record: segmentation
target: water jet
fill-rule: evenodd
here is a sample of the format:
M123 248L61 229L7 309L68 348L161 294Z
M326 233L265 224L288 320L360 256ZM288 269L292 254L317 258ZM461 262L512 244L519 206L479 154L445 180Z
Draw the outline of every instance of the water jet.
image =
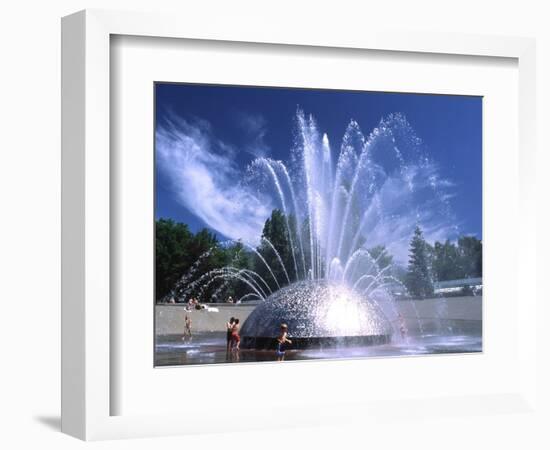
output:
M297 282L277 291L265 299L251 314L244 323L241 332L243 348L267 349L274 347L281 323L287 323L292 343L291 347L297 349L307 348L367 345L389 343L392 335L392 326L379 306L374 302L345 285L324 280Z

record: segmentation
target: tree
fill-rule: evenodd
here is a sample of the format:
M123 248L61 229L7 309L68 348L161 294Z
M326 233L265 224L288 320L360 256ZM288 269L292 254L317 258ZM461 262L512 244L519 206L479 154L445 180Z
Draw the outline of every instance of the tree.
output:
M155 285L155 294L158 301L168 294L178 279L193 263L193 256L189 254L186 250L193 238L193 234L189 230L187 225L175 222L170 219L160 219L156 221L155 234L155 244L156 248L155 255L156 262Z
M279 210L275 209L265 223L262 233L262 240L257 250L271 269L280 286L287 284L285 269L291 281L296 278L294 266L294 259L287 226L287 219L283 213ZM277 287L272 275L264 262L256 255L254 262L255 271L270 285L273 290ZM280 261L273 249L274 247L281 259ZM289 225L296 222L289 218ZM281 265L281 261L285 268Z
M393 264L393 256L388 253L384 245L378 245L367 250L370 255L373 259L373 260L377 261L378 270L382 270L389 266Z
M223 302L230 296L236 301L247 293L250 293L250 287L245 283L239 280L230 278L231 279L219 281L221 282L215 285L216 289L212 294L216 293L216 297L212 296L210 297L211 301L218 302ZM225 253L227 262L226 265L238 270L250 270L253 266L252 252L248 251L242 243L239 241L233 245L226 248Z
M473 278L482 277L482 242L473 236L463 236L458 239L458 247L457 251L462 262L462 263L465 278Z
M475 278L482 276L482 242L473 236L463 236L458 239L457 245L447 240L443 243L437 242L434 245L434 255L432 268L434 278L438 281L444 281L474 277Z
M433 294L433 285L430 274L430 247L425 240L421 229L417 226L412 237L409 249L409 261L405 284L410 294L414 296L425 297L429 296Z
M445 243L435 242L434 247L434 254L432 268L434 278L438 281L444 281L464 278L464 274L463 265L456 245L447 240L446 239Z
M221 246L215 234L205 228L194 234L189 230L187 224L177 223L170 219L158 219L156 223L156 249L155 296L157 301L161 301L169 295L174 295L176 300L185 301L188 295L196 296L202 294L202 301L216 301L215 293L220 294L225 293L236 298L248 292L247 287L243 282L236 279L218 278L205 289L201 289L206 283L199 283L193 288L191 284L209 272L229 266L239 269L251 269L252 265L250 255L239 242L230 246Z

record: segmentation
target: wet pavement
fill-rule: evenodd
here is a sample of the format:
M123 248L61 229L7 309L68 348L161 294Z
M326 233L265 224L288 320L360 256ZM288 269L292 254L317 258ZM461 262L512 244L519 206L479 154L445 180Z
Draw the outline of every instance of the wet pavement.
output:
M402 339L394 338L392 342L387 344L358 347L342 347L320 348L300 350L286 350L285 360L342 359L373 357L386 357L459 353L474 353L482 351L482 338L480 333L446 335L428 334ZM179 335L171 335L157 336L156 345L155 362L156 366L170 366L225 363L276 361L277 357L275 350L258 350L242 349L238 352L226 352L226 334L222 332L199 332L190 337L183 337Z

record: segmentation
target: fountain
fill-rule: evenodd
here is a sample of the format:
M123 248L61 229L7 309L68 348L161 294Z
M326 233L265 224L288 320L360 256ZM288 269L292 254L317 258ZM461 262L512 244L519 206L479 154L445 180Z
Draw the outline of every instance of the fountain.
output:
M367 345L387 343L391 339L392 327L382 311L373 303L345 285L321 280L293 283L270 296L255 309L247 319L241 330L243 348L272 348L281 323L286 323L291 331L291 338L293 342L293 348L304 348L349 345Z
M392 114L381 120L378 126L365 138L357 122L351 120L344 134L339 152L335 159L328 135L320 133L313 117L297 109L295 141L288 163L263 157L253 161L248 168L246 182L276 200L284 216L292 264L286 267L275 246L264 237L269 249L275 254L285 276L282 280L275 276L273 269L256 249L257 241L239 241L259 257L268 270L267 280L254 271L229 267L213 270L189 284L189 276L184 277L172 295L185 297L191 289L202 288L222 279L221 291L228 280L237 279L251 290L244 297L258 299L260 303L242 326L242 346L250 348L272 348L281 323L287 323L295 348L382 344L399 338L402 319L396 307L395 292L406 290L394 274L394 265L381 262L386 250L402 263L407 257L407 245L416 225L421 224L428 234L435 236L449 236L453 231L447 192L448 183L440 179L436 165L423 153L422 144L403 115ZM378 255L371 249L379 247Z

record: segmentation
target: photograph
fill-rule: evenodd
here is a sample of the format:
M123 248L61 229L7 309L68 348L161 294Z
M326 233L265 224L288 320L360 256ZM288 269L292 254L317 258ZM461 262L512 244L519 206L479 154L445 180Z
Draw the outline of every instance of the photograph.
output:
M483 352L482 203L482 149L483 97L475 96L285 87L154 82L154 175L155 179L154 232L154 288L155 366L249 363L476 353Z

